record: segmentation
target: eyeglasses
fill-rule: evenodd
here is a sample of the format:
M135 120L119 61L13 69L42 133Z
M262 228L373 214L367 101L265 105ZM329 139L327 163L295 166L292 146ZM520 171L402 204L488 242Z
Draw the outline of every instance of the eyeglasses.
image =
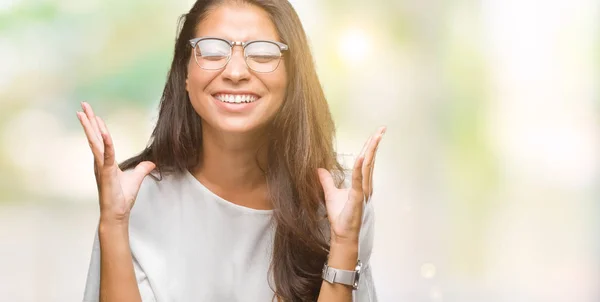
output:
M235 42L224 39L211 37L200 37L189 41L194 50L194 57L197 64L200 68L207 70L216 70L224 68L227 65L231 58L233 47L237 45L242 46L244 53L245 62L250 69L256 72L263 73L268 73L276 70L280 63L282 56L282 52L288 50L288 45L279 42L264 40L257 40L245 42Z

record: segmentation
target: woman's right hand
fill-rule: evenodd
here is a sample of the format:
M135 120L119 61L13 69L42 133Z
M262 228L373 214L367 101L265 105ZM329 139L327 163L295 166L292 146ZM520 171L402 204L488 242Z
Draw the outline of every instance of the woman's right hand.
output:
M82 104L83 112L77 112L78 118L84 130L94 157L94 171L99 195L100 211L100 223L128 225L130 212L132 208L144 177L150 173L155 167L154 163L147 161L142 162L136 166L134 170L125 172L121 171L115 159L115 152L112 139L105 124L101 118L94 115L94 113L90 105L84 102Z

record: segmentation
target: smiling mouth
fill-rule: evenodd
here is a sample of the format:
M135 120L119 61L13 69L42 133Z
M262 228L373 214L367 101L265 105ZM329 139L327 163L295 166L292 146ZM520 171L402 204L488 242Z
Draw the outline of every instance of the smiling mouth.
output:
M214 98L224 103L236 104L251 103L255 102L260 98L256 95L250 94L224 94L221 93L213 95Z

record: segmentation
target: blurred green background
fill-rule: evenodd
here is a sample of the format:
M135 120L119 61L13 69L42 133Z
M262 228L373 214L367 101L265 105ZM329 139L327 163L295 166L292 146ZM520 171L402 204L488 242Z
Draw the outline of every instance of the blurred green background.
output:
M308 33L322 84L331 105L338 128L338 152L355 155L371 132L384 123L389 127L378 155L375 177L376 235L372 263L380 301L600 301L600 184L600 2L593 0L515 1L419 0L292 0ZM0 0L0 301L81 301L98 213L91 154L75 115L81 101L88 101L107 122L115 141L119 161L143 149L156 119L156 110L172 55L178 16L190 9L193 1Z

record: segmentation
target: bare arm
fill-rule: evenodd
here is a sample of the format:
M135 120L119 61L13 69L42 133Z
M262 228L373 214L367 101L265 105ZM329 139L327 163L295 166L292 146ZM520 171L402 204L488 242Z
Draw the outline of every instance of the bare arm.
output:
M128 225L124 225L101 221L99 227L99 236L101 251L100 302L111 302L124 301L131 302L142 301L138 287L134 270L132 257L129 242Z
M129 242L129 221L130 213L144 178L149 173L155 168L155 164L150 162L141 162L133 171L126 173L120 170L115 160L115 153L112 139L103 120L95 116L90 104L82 103L83 112L78 112L77 115L82 125L92 152L94 156L94 170L99 194L100 212L100 222L98 232L100 247L100 281L99 300L103 302L141 302L141 296L137 284Z
M337 188L330 173L324 169L318 169L318 174L324 190L327 213L331 228L331 241L328 265L333 268L345 270L355 270L358 258L359 235L362 225L363 212L365 202L369 202L373 192L372 177L376 152L386 128L382 126L367 142L356 160L352 173L352 183L351 188L341 189ZM323 280L318 299L319 302L351 302L353 287L336 283L332 284Z
M355 245L351 244L347 245L340 245L332 244L330 250L330 255L328 261L328 265L335 268L346 270L354 270L358 259L358 241ZM346 285L336 283L332 284L323 280L318 299L319 302L341 302L352 301L352 294L353 288Z

